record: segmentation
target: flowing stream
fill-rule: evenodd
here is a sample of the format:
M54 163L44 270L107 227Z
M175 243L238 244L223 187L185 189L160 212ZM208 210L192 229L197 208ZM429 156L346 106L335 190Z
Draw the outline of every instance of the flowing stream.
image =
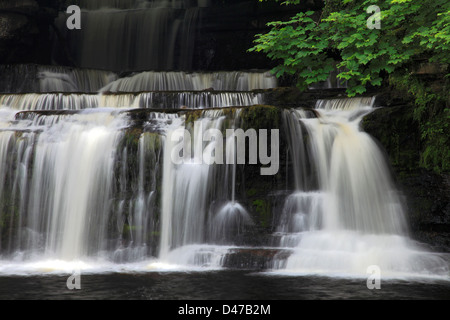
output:
M271 108L279 115L280 143L286 155L285 164L279 162L280 171L270 182L254 175L254 165L235 161L241 152L234 137L223 137L227 130L248 129L247 124L259 119L262 123L274 115L257 114L266 102L265 94L279 85L276 77L266 70L192 72L196 39L204 10L203 1L152 1L134 0L92 1L78 0L82 8L83 30L70 33L65 26L66 16L61 12L55 26L68 42L68 49L79 68L29 65L1 65L0 93L0 293L18 279L66 278L76 270L93 282L110 289L105 277L109 275L121 281L130 275L149 274L157 282L164 278L172 284L180 281L178 272L202 284L198 294L186 293L187 283L173 291L175 297L209 297L209 284L198 279L203 272L207 280L214 274L226 284L234 276L244 283L257 276L260 282L250 293L257 297L266 285L277 290L261 298L287 297L280 290L284 283L298 293L298 278L321 290L331 283L354 289L357 281L368 278L368 267L376 266L384 279L391 279L401 287L404 281L439 281L439 297L444 296L450 279L449 255L433 251L410 237L404 196L394 182L387 158L374 139L360 128L362 119L375 110L374 97L331 99L320 99L306 108ZM266 192L263 199L254 199L246 184L255 179ZM244 291L224 290L232 296L248 298ZM330 80L320 86L346 87ZM165 287L159 287L158 295L169 296ZM247 147L257 146L248 136ZM259 275L241 274L240 268ZM412 288L406 296L414 296Z
M370 136L360 130L359 125L362 117L373 110L371 99L360 98L319 101L316 106L318 118L310 118L301 110L285 111L285 117L291 136L293 161L296 165L309 164L308 170L297 168L296 183L297 191L288 197L284 207L278 235L280 244L293 247L294 251L287 261L285 268L285 273L312 274L324 274L342 276L364 276L368 267L374 265L380 268L384 277L421 276L447 275L449 266L440 256L423 250L408 237L408 230L401 196L394 186L386 160L378 146ZM308 176L308 171L315 172L308 180L302 179L303 175ZM304 143L302 132L309 137L308 143Z

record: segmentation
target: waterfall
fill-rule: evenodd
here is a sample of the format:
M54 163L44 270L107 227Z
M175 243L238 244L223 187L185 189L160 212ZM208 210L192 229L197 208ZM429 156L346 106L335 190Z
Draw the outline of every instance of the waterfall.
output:
M97 247L96 253L103 245L104 226L109 217L109 202L113 177L114 151L121 134L116 128L123 125L123 117L112 117L110 112L101 111L73 115L53 116L38 116L33 120L22 120L7 131L0 133L1 144L10 146L2 151L18 155L11 158L12 172L16 173L5 179L12 188L4 189L0 197L10 197L11 201L9 205L15 214L11 215L11 223L9 232L8 251L23 251L34 255L40 252L47 256L70 260L86 256L89 252L88 248Z
M253 224L253 222L248 212L240 203L236 201L237 148L236 140L233 135L226 139L226 148L227 152L226 156L227 160L224 174L225 178L224 184L231 186L231 195L227 197L226 202L219 208L217 213L213 220L210 233L213 241L224 244L233 244L233 238L237 235L247 226ZM235 129L236 123L239 118L240 109L236 115L235 122L232 129Z
M59 141L54 142L55 136L52 131L50 134L44 133L39 136L35 153L34 174L31 185L30 214L30 229L47 233L45 251L55 255L65 260L70 260L86 256L88 247L86 241L91 246L97 247L95 253L102 248L105 222L109 218L112 178L114 160L112 156L115 147L120 137L118 132L110 129L109 125L88 124L87 126L78 124L69 125L64 121L52 126L52 130L60 133ZM98 115L90 114L86 117L91 118ZM43 217L42 212L46 213L49 217ZM100 119L108 123L110 119ZM91 237L96 237L93 242ZM89 226L95 226L94 230Z
M263 96L257 93L249 92L179 92L175 93L171 92L147 92L137 94L133 93L127 94L65 94L61 93L41 94L10 94L0 95L0 106L11 108L16 110L39 111L64 110L78 110L96 108L135 108L158 109L200 109L255 105L263 103Z
M136 74L132 76L119 79L109 84L100 90L103 92L132 92L155 91L199 91L203 90L230 91L248 91L258 89L266 89L275 88L277 84L276 78L269 72L263 72L259 71L251 72L223 72L201 73L171 72L156 72L150 71Z
M162 163L162 149L163 139L161 135L153 132L146 132L141 135L134 151L132 145L126 145L119 156L120 167L117 208L113 211L116 213L117 229L119 233L118 242L113 254L113 261L117 263L143 260L154 254L156 240L151 239L159 230L159 225L156 218L158 213L157 199L159 195L157 189L160 182L160 167ZM159 118L162 126L164 121L171 121L172 115L154 114L152 118ZM154 126L151 131L157 131Z
M0 106L11 108L17 110L42 111L43 110L78 110L98 107L98 100L96 95L81 94L64 94L60 93L48 94L36 94L32 93L30 94L14 94L0 95Z
M439 274L444 275L448 272L448 264L437 255L423 251L409 238L401 198L391 180L389 170L384 157L377 145L370 136L360 130L359 123L363 116L373 110L371 99L355 98L318 101L316 106L317 116L312 117L303 112L285 111L284 119L290 131L290 144L292 161L295 166L309 166L309 170L294 169L297 190L287 198L280 220L277 235L280 239L280 245L294 248L294 252L287 261L284 271L289 273L358 276L366 277L366 271L369 266L376 265L380 267L384 277L395 276L427 276ZM305 140L303 134L307 134L309 139Z
M160 234L163 239L174 239L174 248L196 243L207 244L210 240L214 224L211 218L217 211L209 213L213 194L222 192L212 189L212 178L231 175L224 169L205 165L196 167L185 163L174 172L167 163L170 159L166 150L171 146L166 141L167 129L185 122L178 114L154 112L143 110L150 107L171 108L201 108L217 106L253 104L261 100L260 94L235 92L198 92L166 93L147 92L136 94L65 94L61 93L39 94L9 94L0 96L0 198L2 223L0 227L0 245L2 256L25 263L46 260L37 269L70 268L65 262L105 259L117 263L129 263L147 260L164 251L164 240L160 251ZM195 251L186 261L194 257L198 263L208 263L226 252L218 247L202 247ZM203 121L206 127L223 127L224 116L221 110L203 111ZM159 212L165 212L171 203L175 206L174 216L181 219L176 226L168 225L170 230L165 233L167 214L158 219ZM185 199L192 209L183 217L185 204L178 199ZM167 184L178 196L175 200L166 192ZM137 109L146 111L135 119L132 115ZM227 186L220 189L230 189L232 181L227 177ZM235 199L234 193L223 200ZM174 234L181 229L181 237ZM176 179L176 183L171 185L171 179ZM139 121L138 127L133 121Z
M196 91L209 90L210 94L216 91L238 91L242 94L248 93L249 90L268 89L277 87L277 78L267 71L194 73L178 72L161 72L147 71L120 78L114 73L106 71L50 66L24 65L8 66L0 65L0 72L3 76L0 80L0 92L7 94L53 93L56 95L65 93L94 94L98 92L129 93L164 91Z
M0 202L1 206L0 243L2 258L22 263L39 262L31 270L47 270L73 268L71 261L106 263L108 268L124 265L138 270L169 269L176 265L195 267L221 267L231 252L239 252L247 245L245 233L257 224L237 186L242 183L241 168L230 159L222 164L208 164L216 155L211 152L221 142L228 151L225 158L237 155L234 139L204 140L203 130L213 129L219 132L242 127L241 108L186 111L180 105L195 109L234 103L250 104L261 99L260 94L236 92L145 92L117 94L29 94L0 96ZM362 117L373 110L371 98L319 100L314 110L282 110L283 124L290 157L294 190L287 198L280 213L274 212L279 218L275 231L276 247L284 254L281 262L274 256L273 264L280 273L349 276L366 276L366 267L378 264L386 277L446 275L448 264L438 255L424 251L409 238L400 195L391 180L387 163L375 142L358 127ZM172 156L179 146L179 140L172 141L171 136L180 129L191 136L184 141L190 150L182 163L175 163ZM145 110L156 106L181 109L174 113Z
M145 6L146 0L99 0L95 1L83 0L76 0L74 1L68 1L68 3L79 5L81 7L88 10L96 10L104 8L108 8L125 9L137 8Z
M19 113L12 109L2 108L0 127L0 202L1 206L0 245L2 254L24 263L47 260L49 266L57 266L56 261L82 261L104 259L123 263L147 259L153 254L158 241L159 225L156 218L157 214L158 190L164 130L178 115L149 112L143 124L145 130L133 128L133 123L126 110L97 108L62 114Z
M117 75L111 72L107 71L73 68L57 66L27 65L0 65L0 74L2 74L0 81L0 92L11 93L28 93L51 92L77 92L92 93L96 92L111 82L117 79Z
M83 28L75 34L69 32L66 27L66 15L62 13L56 21L59 31L67 40L72 57L80 67L119 71L128 70L188 70L192 67L193 56L197 27L201 20L199 7L185 8L177 2L158 1L145 3L141 1L98 2L94 3L82 1L80 4L82 9L82 22Z
M202 263L210 266L211 260L224 253L216 247L208 247L205 254L205 247L201 245L218 243L232 245L241 231L252 222L248 212L237 202L235 193L236 173L236 163L232 164L231 173L228 165L210 165L212 157L218 156L211 153L217 143L223 144L223 141L213 140L209 142L204 142L204 132L211 129L221 131L227 128L234 128L235 124L227 123L227 118L221 110L215 111L204 111L192 129L192 124L186 124L185 119L181 119L169 130L165 147L165 153L162 193L162 219L160 259L174 263L186 263L198 259L200 253ZM172 139L180 129L192 132L192 138L184 136L183 141L185 147L183 151L184 162L176 164L171 156L178 149L180 142L176 139ZM226 142L227 152L231 146L234 151L221 156L227 157L231 153L236 154L233 137ZM188 247L192 249L191 254L184 255L180 259L179 252L181 247ZM233 123L239 119L240 112L236 110Z
M96 10L105 8L128 9L137 9L142 8L161 7L182 8L186 8L193 1L185 0L98 0L94 1L90 0L68 0L67 3L79 5L81 8L89 10Z
M195 151L191 158L186 155L186 160L180 164L174 164L172 157L170 156L175 148L179 143L171 138L177 130L185 128L184 122L180 121L168 135L168 140L165 147L165 158L162 190L163 194L161 245L160 257L165 258L169 251L181 246L192 244L200 244L205 242L206 235L205 224L206 226L208 207L208 192L211 180L211 166L203 162L203 157L208 155L203 153L203 132L195 129L192 141L185 137L184 140L186 151L191 148L191 142ZM217 129L221 127L225 117L220 117L217 119L203 118L199 120L204 129L212 128Z

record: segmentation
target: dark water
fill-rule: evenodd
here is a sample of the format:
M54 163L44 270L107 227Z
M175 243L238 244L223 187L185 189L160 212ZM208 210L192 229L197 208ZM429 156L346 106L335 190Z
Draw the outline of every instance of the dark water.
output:
M402 299L450 299L450 282L442 281L422 281L388 280L382 281L380 290L367 290L366 279L341 279L321 277L298 277L276 276L246 271L211 271L209 272L198 272L119 274L81 275L81 290L70 291L66 286L67 276L16 276L0 277L0 299L4 300L15 299L37 299L41 300L56 299L135 300L282 300L379 299L383 300Z

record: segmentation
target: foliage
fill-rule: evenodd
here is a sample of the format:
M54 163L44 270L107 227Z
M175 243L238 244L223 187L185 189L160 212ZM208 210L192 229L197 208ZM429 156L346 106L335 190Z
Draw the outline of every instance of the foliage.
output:
M421 156L421 165L429 169L449 171L450 161L449 125L450 119L448 86L450 57L450 2L446 0L350 0L324 0L324 6L320 12L309 11L298 13L288 21L277 21L267 24L272 28L268 33L256 35L255 45L250 51L264 52L269 58L281 62L273 71L277 77L292 75L296 77L298 88L305 89L315 83L326 80L332 70L338 69L337 78L348 83L347 95L352 96L364 93L371 86L392 85L414 97L414 119L419 122L423 148ZM418 65L423 62L432 62L440 67L441 88L437 91L429 85L430 80L417 75ZM374 13L366 11L370 5L377 5L381 10L381 29L372 29L368 27L368 19ZM270 0L280 2L284 5L295 5L302 4L303 0Z
M450 124L449 91L450 87L448 79L438 84L422 80L416 77L405 76L403 77L391 77L389 82L397 89L405 91L414 98L415 107L413 110L413 119L419 123L421 138L424 146L421 156L421 165L426 168L435 170L436 172L445 171L450 171Z
M426 58L431 62L450 63L450 3L446 0L387 0L375 2L381 8L381 29L369 29L366 24L371 14L366 11L369 6L375 4L373 0L348 0L334 1L325 1L325 6L321 12L300 12L288 21L276 21L268 24L273 29L265 34L257 35L256 44L250 51L265 52L270 59L282 61L273 71L279 77L285 74L296 75L298 79L298 86L304 90L310 85L327 79L329 72L335 68L335 61L340 71L338 75L339 79L348 81L348 92L350 96L365 92L369 85L380 86L387 75L397 73L408 73L414 65L414 60ZM299 4L301 0L281 2L286 5Z
M259 130L260 129L278 129L280 120L280 110L274 106L258 105L254 105L242 109L240 116L242 120L242 127L244 130L251 129Z

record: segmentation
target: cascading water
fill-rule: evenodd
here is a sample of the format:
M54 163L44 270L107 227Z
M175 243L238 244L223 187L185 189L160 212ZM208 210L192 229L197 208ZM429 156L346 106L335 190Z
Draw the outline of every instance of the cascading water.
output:
M240 229L252 224L253 222L248 212L240 203L236 201L236 181L237 159L237 146L234 136L231 136L226 139L226 148L227 152L226 156L226 166L224 174L225 178L225 185L231 185L231 196L226 199L227 201L220 208L217 213L211 226L211 236L214 241L220 243L233 243L232 239L240 233ZM240 112L238 112L235 119L232 129L235 129L236 123Z
M0 97L1 108L0 153L2 182L0 188L2 223L0 230L0 244L2 256L6 262L1 264L1 272L64 272L78 267L88 271L97 268L104 270L125 263L132 269L133 265L158 256L160 233L165 238L164 223L157 218L160 207L162 172L168 167L162 163L170 158L164 155L166 129L182 121L177 114L148 112L142 109L151 108L176 109L234 105L250 105L261 102L261 95L249 92L192 92L170 93L147 92L138 94L7 94ZM203 247L186 259L197 265L211 264L219 266L221 258L226 251L223 247ZM198 225L201 230L197 233L180 223L179 228L186 231L177 244L195 243L198 236L199 243L209 242L211 228ZM185 194L185 200L202 208L211 203L198 199L193 189ZM195 172L187 170L186 182L193 177L200 183L210 180L210 174L195 177ZM145 112L145 120L139 115L139 126L133 127L132 113L139 109ZM216 123L222 111L215 111L204 119L205 123ZM199 218L206 222L209 216L201 217L195 208L184 222ZM156 263L148 266L144 263L138 269L159 267ZM164 209L169 201L161 200ZM216 169L211 171L220 176ZM179 210L184 204L179 202ZM211 262L214 257L219 260Z
M129 113L133 109L87 109L74 113L65 111L57 115L21 112L2 107L0 131L0 170L3 179L0 185L0 198L2 217L0 229L0 246L3 260L0 264L0 272L63 272L77 268L88 270L99 268L103 271L116 263L138 262L150 258L158 240L153 239L153 234L159 232L159 226L156 220L160 161L163 141L161 135L176 115L148 112L144 126L146 131L133 129Z
M114 94L65 94L61 93L45 94L10 94L0 95L0 106L7 107L17 110L40 111L63 110L78 110L96 108L127 108L131 107L135 108L158 109L201 109L253 105L261 103L263 99L261 94L249 92L145 92L137 94L132 93Z
M73 33L66 28L66 15L62 13L55 23L72 56L65 57L86 69L34 65L0 66L0 118L0 259L0 272L16 272L15 268L39 261L30 268L34 271L72 270L75 262L80 262L83 269L90 268L86 263L101 265L99 269L158 270L184 265L189 267L222 267L231 252L271 251L264 259L264 266L276 266L278 273L365 276L368 265L378 265L385 276L448 276L449 265L438 255L421 250L409 237L401 199L390 178L387 164L375 142L358 128L362 117L373 110L372 99L340 99L318 101L315 110L285 110L281 111L291 163L286 165L286 178L293 181L295 192L288 196L280 213L272 212L278 219L271 247L248 248L249 236L246 231L259 232L261 227L258 214L269 216L267 207L249 208L264 202L259 199L248 200L244 194L245 176L236 162L237 148L235 138L205 140L203 130L211 129L215 133L243 127L240 108L222 109L262 104L264 94L253 90L275 88L278 80L269 72L256 70L227 72L192 72L198 30L204 18L204 1L154 1L136 0L90 1L81 0L72 2L82 7L82 30ZM170 137L180 129L188 131L183 163L174 163L173 156L180 144ZM210 153L223 144L227 152L225 164L208 164L221 155ZM325 88L345 88L331 73ZM270 190L279 198L276 190Z
M65 260L70 260L83 257L89 254L88 250L93 248L95 253L103 249L104 229L109 218L112 181L113 177L114 153L116 145L120 138L120 131L114 129L122 125L120 118L114 119L104 119L104 114L79 114L70 120L77 121L71 125L63 121L51 126L50 132L44 132L39 135L36 145L33 173L30 192L30 209L29 228L47 235L45 241L45 252ZM100 126L97 121L105 124ZM89 226L95 226L94 230ZM83 242L88 242L89 246Z
M298 9L319 9L313 1L282 9L252 1L168 0L68 0L54 1L6 1L0 10L6 28L0 52L11 63L32 61L64 65L0 65L0 298L151 298L236 299L369 298L448 297L450 274L449 254L432 252L410 238L403 197L391 180L388 162L375 141L360 129L360 120L374 110L372 98L319 100L313 109L313 99L338 96L348 84L337 79L338 68L330 72L329 78L303 93L293 88L277 88L277 79L269 70L272 64L247 51L256 33L264 32L267 20L287 18ZM393 285L387 290L369 291L367 278L373 265L381 270L381 280ZM81 6L81 30L69 30L67 6ZM429 237L447 251L445 230ZM71 291L71 281L82 279L82 289ZM260 135L263 129L270 130L271 144ZM386 112L380 112L364 119L369 124ZM23 52L31 43L40 45L29 52ZM263 175L275 167L277 171L272 177ZM283 77L280 82L286 85L294 79ZM236 136L228 136L228 129L239 131ZM57 6L61 11L55 20Z
M277 87L277 79L269 72L263 72L259 71L251 72L224 72L202 73L170 72L155 72L143 72L132 76L119 79L107 85L100 90L103 92L133 92L156 91L180 91L184 90L189 91L213 90L220 91L248 91L258 89L268 89Z
M0 95L0 106L10 108L16 110L43 111L41 110L78 110L98 107L98 95L80 94L64 94L60 93L50 94L37 94L31 93L29 94L12 94Z
M70 51L77 65L86 68L94 68L119 71L126 70L171 70L175 69L190 70L192 63L196 32L200 18L199 7L184 8L182 2L154 1L149 2L143 1L97 2L92 4L81 1L83 28L76 34L70 33L66 27L66 14L61 14L56 23L61 34L67 39L70 46Z
M6 252L14 253L21 252L27 258L37 255L68 260L78 259L88 255L91 250L98 252L103 246L104 227L109 217L114 160L114 152L121 135L119 128L125 124L123 118L112 116L111 112L99 110L95 112L87 112L74 115L46 116L37 116L32 120L20 120L0 134L1 144L7 147L1 151L13 156L7 162L13 174L5 179L6 188L3 188L2 199L11 198L10 208L15 211L11 212L10 230L3 228L7 235L1 234L3 240L7 239Z
M157 206L156 204L158 195L157 188L159 182L160 168L161 163L163 138L158 134L147 132L141 135L138 142L137 150L129 150L130 146L125 147L119 157L120 168L119 181L119 200L117 206L114 211L116 214L116 220L118 224L118 230L122 231L119 237L117 248L114 252L113 257L114 262L127 262L138 261L146 259L153 254L155 244L149 238L159 231L157 220ZM157 123L159 127L153 127L151 131L157 131L164 127L166 122L170 122L174 116L159 114L154 114L154 117L158 119ZM136 157L135 168L130 168L131 157ZM136 195L129 195L134 191Z
M234 237L238 236L240 229L252 223L249 213L235 200L235 174L236 163L232 164L232 179L230 184L228 165L211 165L216 157L221 156L212 153L218 142L222 145L223 141L213 140L205 143L204 132L210 130L220 131L227 127L225 123L226 117L220 109L215 111L204 111L201 118L195 122L194 128L180 119L169 132L165 147L165 158L162 190L163 194L162 220L160 258L164 261L179 264L188 264L210 266L220 266L221 260L228 251L228 247L210 245L215 243L232 245ZM183 148L183 163L174 163L173 152L179 152L180 141L172 137L180 135L180 130L192 130L194 135L182 136ZM232 148L233 152L221 155L226 157L230 154L235 154L234 142L230 137L227 142L227 152ZM217 194L226 193L231 186L231 200L227 195L223 198ZM180 256L180 250L186 250L189 254L185 253ZM239 118L239 111L236 111L235 120ZM232 163L228 160L223 159L223 163Z
M416 276L420 277L448 275L448 264L438 255L424 251L408 237L401 199L391 180L389 171L382 153L371 137L359 129L359 123L363 116L372 110L371 99L357 98L326 101L319 101L316 107L317 117L311 117L300 111L285 111L284 118L290 133L289 138L293 165L311 169L309 171L295 169L296 192L287 198L276 236L280 239L280 245L292 247L294 251L284 266L286 273L367 277L367 267L377 265L381 270L383 277L401 277Z
M2 74L0 81L0 92L10 93L14 93L65 92L72 92L95 93L108 84L116 80L118 76L112 72L107 71L82 69L54 66L28 65L0 65L0 74Z

